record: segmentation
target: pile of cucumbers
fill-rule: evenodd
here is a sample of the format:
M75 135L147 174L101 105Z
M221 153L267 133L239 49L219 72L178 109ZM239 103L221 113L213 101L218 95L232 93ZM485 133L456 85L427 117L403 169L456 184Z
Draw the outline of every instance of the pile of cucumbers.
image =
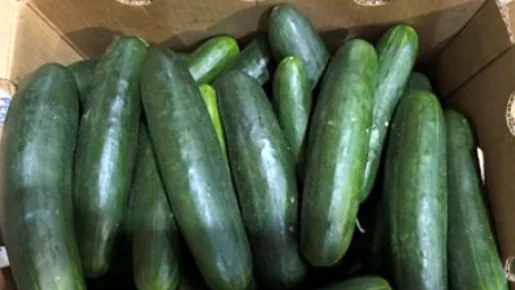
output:
M426 76L413 71L418 51L418 35L412 27L400 24L385 31L375 46L362 39L349 39L332 55L308 18L292 5L279 5L270 11L267 35L256 38L240 51L237 41L229 36L212 37L192 52L181 53L150 44L138 37L122 37L109 46L100 60L84 60L66 67L55 63L43 65L21 83L8 111L1 148L2 229L18 290L136 289L141 290L204 289L221 290L282 289L383 290L508 289L483 193L483 185L478 173L473 130L463 113L442 108ZM124 274L112 275L116 264L125 267ZM108 281L110 286L99 286L98 281Z

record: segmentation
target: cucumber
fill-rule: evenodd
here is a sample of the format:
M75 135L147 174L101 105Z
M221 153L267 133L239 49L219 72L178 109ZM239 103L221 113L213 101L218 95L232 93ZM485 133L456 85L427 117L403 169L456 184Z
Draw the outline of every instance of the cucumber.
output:
M237 59L240 53L237 41L233 38L228 36L218 36L210 39L201 44L198 48L187 57L187 62L190 72L194 79L199 84L211 83L219 74L229 68Z
M299 172L302 166L302 157L301 153L304 147L312 103L312 99L311 92L309 88L309 81L303 64L301 60L295 57L287 57L281 61L276 71L273 87L274 96L274 104L278 119L297 165L297 172Z
M305 257L313 266L333 266L342 258L348 248L354 231L365 167L369 127L370 129L374 89L377 73L377 57L374 47L364 40L351 40L344 44L333 57L323 81L319 98L314 114L309 136L303 198L301 213L300 246Z
M95 68L98 63L98 60L94 60L90 59L91 60L82 60L74 63L68 66L74 77L78 88L80 100L80 104L83 111L85 111L86 103L86 99L91 81L92 81Z
M406 85L416 60L418 48L418 36L416 32L412 27L404 25L399 25L391 28L382 36L378 44L377 51L379 59L379 63L377 85L374 98L373 120L368 147L367 163L365 173L365 177L361 197L361 201L366 200L370 194L374 186L389 125L394 111L405 90Z
M178 289L180 278L177 250L178 250L179 232L168 202L158 171L153 151L145 125L140 125L139 136L137 166L131 194L133 205L131 215L132 234L131 239L132 243L134 282L139 290L169 290Z
M285 4L274 7L270 15L268 32L270 48L277 62L288 56L293 56L297 57L303 61L309 80L311 91L315 88L329 60L330 55L320 36L313 25L305 15L295 7L289 4Z
M215 89L209 85L205 84L199 87L202 96L206 105L213 125L216 132L221 149L224 156L227 160L227 154L224 134L219 113L217 101L217 94Z
M406 88L409 89L420 89L425 90L432 91L432 86L430 81L428 77L425 75L419 72L414 72L410 75Z
M389 141L385 172L384 194L388 249L389 266L395 289L418 289L422 290L447 289L447 193L446 142L444 118L438 99L430 92L423 90L412 90L400 102L394 117Z
M240 56L232 68L239 70L245 73L251 77L257 80L260 85L267 83L270 78L269 66L271 61L272 56L270 50L267 39L264 37L258 37L249 43L241 52Z
M140 115L139 81L141 68L147 52L147 43L135 37L122 37L110 46L95 69L94 78L87 96L88 106L81 117L75 166L74 199L75 229L84 271L87 277L94 278L103 275L108 271L113 255L115 242L118 237L127 205L131 179L126 177L132 176L136 156L138 123Z
M79 100L78 91L73 76L69 70L57 64L48 64L39 68L27 79L23 81L12 101L6 117L1 148L2 205L3 235L8 252L12 270L18 290L85 290L85 285L73 228L72 197L72 171L79 115Z
M186 63L172 51L152 47L145 63L142 75L142 99L159 169L165 188L179 227L193 255L201 273L208 286L213 289L229 290L246 289L252 284L252 257L239 211L237 198L231 183L231 176L218 143L217 137L199 89L188 71Z
M320 290L390 290L392 289L388 282L384 279L380 277L376 276L365 276L359 277L354 278L329 286L318 289Z
M484 195L479 173L474 140L472 130L466 117L458 112L450 109L444 111L447 133L447 149L449 153L447 161L448 171L448 207L449 221L448 244L449 274L449 282L451 289L508 289L507 281L489 221L489 214L484 199Z
M287 148L287 144L266 94L257 81L240 71L232 70L219 78L215 84L218 93L221 115L226 132L230 164L241 207L243 218L254 256L253 256L257 271L268 288L279 289L291 289L301 285L306 273L306 267L300 257L297 244L297 222L298 200L295 176L294 163Z
M371 233L369 257L370 258L367 264L372 271L382 271L388 264L388 259L385 254L389 248L384 238L387 233L386 230L385 204L384 195L381 195L377 201L372 206L371 213L374 217ZM405 95L410 93L412 90L416 90L418 89L431 91L431 86L427 77L421 73L413 72L411 75L406 88Z

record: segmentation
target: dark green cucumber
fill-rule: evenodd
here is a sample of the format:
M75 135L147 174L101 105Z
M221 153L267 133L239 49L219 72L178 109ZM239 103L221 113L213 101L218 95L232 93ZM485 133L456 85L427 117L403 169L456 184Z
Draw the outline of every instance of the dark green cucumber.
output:
M417 289L424 290L447 289L447 189L446 142L444 118L438 99L430 92L423 90L412 90L408 95L401 99L392 123L386 163L384 196L386 207L387 231L389 267L395 288L400 290Z
M232 68L239 70L245 73L255 79L262 85L266 83L270 78L269 65L272 58L267 39L263 37L259 37L250 42L241 52L240 56Z
M142 75L142 99L147 119L150 134L154 147L157 161L165 188L179 227L192 253L206 283L213 289L229 290L246 289L252 284L252 258L239 210L236 194L232 186L230 174L219 145L216 134L200 92L184 61L172 51L152 47L145 63Z
M374 186L385 141L391 119L394 111L405 90L406 85L416 60L418 49L418 36L416 32L412 27L404 25L398 25L388 30L381 38L378 44L377 51L379 59L379 63L377 85L374 98L373 121L369 139L367 161L365 176L361 198L362 202L367 199Z
M79 117L79 96L73 75L65 68L56 64L48 64L39 68L27 79L23 81L12 101L6 117L2 141L1 183L3 211L3 235L9 255L11 267L18 290L85 290L84 280L73 228L72 197L72 181L73 163Z
M295 57L287 57L281 61L276 71L273 87L274 96L274 104L278 119L295 160L299 169L302 163L301 152L304 147L312 103L312 98L307 75L301 60Z
M425 75L419 72L412 72L408 80L408 82L406 86L407 89L420 89L425 90L432 91L432 86L430 81L428 77Z
M74 193L74 202L75 228L85 275L92 278L103 275L109 268L113 255L115 242L118 236L126 209L131 180L128 176L132 176L137 147L137 132L140 113L139 81L141 68L147 52L147 43L135 37L122 37L110 46L96 67L93 81L87 97L88 105L81 119L75 166Z
M388 247L385 237L387 233L386 230L385 204L384 195L381 195L378 201L373 204L370 215L373 216L372 229L366 232L371 233L369 241L369 248L367 260L367 266L372 272L382 271L388 266L388 259L386 255ZM406 89L405 94L409 94L410 91L418 89L431 91L431 85L429 79L424 75L414 71L410 76ZM360 212L364 208L360 207ZM377 183L381 181L376 181Z
M466 117L457 111L447 109L444 114L446 123L448 157L447 161L448 171L448 204L449 224L448 241L449 281L450 287L457 290L466 289L508 289L507 280L504 273L503 264L500 258L495 241L494 235L489 222L489 214L485 203L476 154L476 148L471 127Z
M217 99L217 93L215 89L209 85L205 84L199 87L201 93L208 110L212 123L216 132L221 149L223 154L225 158L227 158L227 154L224 134L222 125L219 113Z
M153 151L145 125L141 125L139 131L137 167L134 177L132 192L133 204L131 218L132 233L131 238L133 252L134 282L139 290L172 290L178 288L180 279L177 250L178 250L179 232L165 193L158 171Z
M98 60L94 60L90 59L91 60L83 60L76 62L72 64L68 67L72 73L74 77L79 91L80 103L82 110L85 110L86 103L86 99L88 92L89 86L92 81L95 68L98 63Z
M206 41L187 57L187 61L190 72L197 83L202 84L209 83L215 79L219 74L231 66L237 59L239 55L239 49L238 44L234 38L227 36L217 36Z
M321 288L318 290L390 290L392 289L388 282L384 279L380 277L376 276L364 276L350 279L333 285Z
M369 129L371 125L374 87L376 83L377 69L377 57L374 47L364 40L351 40L344 44L332 59L322 83L321 92L314 114L310 131L301 216L301 250L308 261L315 266L333 266L343 257L353 236L359 202L365 167Z
M218 93L221 115L226 132L230 164L241 207L243 218L254 256L254 260L258 273L269 288L280 289L290 289L301 285L306 273L306 267L301 259L297 244L298 229L297 222L298 201L294 163L288 151L287 144L266 93L254 79L240 71L232 70L219 78L215 84Z
M315 88L329 60L330 55L320 36L313 25L305 15L295 7L289 4L285 4L274 7L269 18L269 27L268 31L270 47L275 58L279 63L284 57L293 56L297 57L303 61L308 76L311 90Z

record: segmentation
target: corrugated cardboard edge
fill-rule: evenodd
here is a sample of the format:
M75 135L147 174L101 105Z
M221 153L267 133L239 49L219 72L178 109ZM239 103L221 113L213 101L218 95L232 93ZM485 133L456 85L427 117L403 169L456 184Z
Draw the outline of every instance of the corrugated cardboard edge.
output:
M504 21L506 25L509 36L512 43L515 43L515 36L513 30L515 26L515 1L511 0L497 0L496 2L498 6Z
M14 42L12 40L15 34L17 13L18 13L20 3L18 2L7 0L0 0L0 71L0 89L7 89L9 81L11 63L12 47Z

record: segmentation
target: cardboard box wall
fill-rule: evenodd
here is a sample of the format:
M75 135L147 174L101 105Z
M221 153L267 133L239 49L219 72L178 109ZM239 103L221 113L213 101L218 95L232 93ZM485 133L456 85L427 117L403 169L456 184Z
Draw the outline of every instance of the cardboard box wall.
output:
M506 116L511 116L507 109L508 99L515 87L515 48L511 48L514 39L511 27L515 20L514 3L510 1L478 0L393 0L378 6L359 5L352 0L301 0L279 1L220 0L214 1L192 0L154 0L151 5L138 7L123 5L113 0L24 0L0 0L0 135L3 115L7 109L9 97L13 95L19 82L41 64L52 61L67 64L85 57L98 57L116 36L133 34L140 35L153 43L166 45L179 50L188 51L207 37L220 34L230 34L245 42L258 31L266 31L266 15L270 8L280 2L291 2L306 13L316 26L333 52L343 40L359 35L373 41L389 26L395 23L410 23L418 29L420 36L420 66L429 70L441 96L452 106L460 108L470 115L477 127L480 147L485 151L486 181L493 218L503 259L515 256L515 196L515 186L510 177L515 176L515 138L508 129ZM15 289L8 275L1 275L0 290ZM512 115L515 120L515 104Z

